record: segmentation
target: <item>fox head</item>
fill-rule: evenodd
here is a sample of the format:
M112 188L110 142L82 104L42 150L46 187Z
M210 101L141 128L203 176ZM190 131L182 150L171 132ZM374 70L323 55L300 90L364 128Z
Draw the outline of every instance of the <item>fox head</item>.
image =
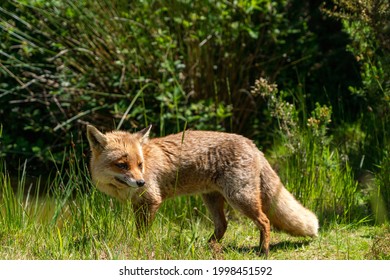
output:
M132 192L136 189L144 186L145 183L143 175L144 171L144 161L142 149L142 145L148 142L151 126L133 134L122 131L115 131L104 134L92 125L87 125L87 136L92 153L90 165L92 180L98 189L103 192L122 201L127 199Z

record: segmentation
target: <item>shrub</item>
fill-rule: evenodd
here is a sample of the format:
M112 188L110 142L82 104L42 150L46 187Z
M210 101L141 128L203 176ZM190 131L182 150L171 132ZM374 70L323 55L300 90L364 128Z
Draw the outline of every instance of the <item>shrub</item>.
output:
M163 135L186 127L235 131L257 139L266 145L270 140L269 124L262 121L264 117L261 99L254 99L248 90L258 76L266 76L288 87L295 83L296 70L302 71L304 77L309 71L314 80L306 85L315 91L325 85L317 85L316 74L309 70L315 62L328 55L318 49L320 42L317 31L309 26L308 22L314 26L318 16L318 5L304 5L298 0L217 2L211 1L156 1L129 2L124 0L72 1L32 1L6 1L0 10L1 42L2 46L0 72L2 83L0 95L0 113L13 121L4 127L2 153L15 160L19 157L38 158L45 161L54 157L59 162L64 146L69 145L71 133L74 139L81 139L82 126L89 121L102 128L109 129L120 126L125 129L135 129L150 123L157 124L158 130L154 132ZM327 63L320 63L318 69L327 67ZM316 94L313 99L322 99L321 94Z

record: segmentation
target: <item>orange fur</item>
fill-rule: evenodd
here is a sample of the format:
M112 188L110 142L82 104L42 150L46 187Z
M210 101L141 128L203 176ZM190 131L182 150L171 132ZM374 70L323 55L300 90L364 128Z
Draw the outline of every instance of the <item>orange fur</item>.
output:
M203 131L189 131L149 140L150 127L133 134L121 131L115 131L103 134L92 126L88 126L87 133L92 152L91 163L92 178L98 189L122 201L130 199L136 214L137 227L141 229L147 226L164 200L171 197L188 194L201 194L203 199L213 218L215 229L210 240L220 240L226 231L227 223L223 209L225 201L251 219L260 230L260 245L263 252L268 254L270 238L270 221L277 228L295 235L316 236L318 229L318 219L312 212L305 208L286 190L262 153L256 147L252 141L240 135L219 132Z

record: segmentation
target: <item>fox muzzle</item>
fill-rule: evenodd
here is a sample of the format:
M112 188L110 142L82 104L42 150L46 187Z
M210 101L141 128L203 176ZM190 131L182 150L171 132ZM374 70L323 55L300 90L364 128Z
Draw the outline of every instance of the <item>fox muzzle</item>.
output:
M142 179L136 180L132 178L120 176L114 176L115 180L122 185L124 185L128 187L134 187L132 188L142 187L145 185L145 181Z
M136 180L136 183L138 187L143 187L145 185L145 181L141 179L142 180Z

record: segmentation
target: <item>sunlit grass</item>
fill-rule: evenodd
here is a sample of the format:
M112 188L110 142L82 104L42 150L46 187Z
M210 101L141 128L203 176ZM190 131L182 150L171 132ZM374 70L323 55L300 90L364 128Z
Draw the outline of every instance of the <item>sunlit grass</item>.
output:
M13 186L3 162L0 171L0 247L0 259L263 259L258 254L259 232L252 222L232 209L227 209L229 224L225 237L220 244L212 246L207 241L213 229L213 225L199 197L180 197L164 203L149 231L141 237L137 235L130 203L121 204L99 192L92 186L84 160L78 159L70 152L71 165L59 167L59 172L51 179L46 192L29 191L33 186L27 186L25 168L19 175L17 185ZM345 219L322 220L319 237L315 239L291 237L287 234L273 231L271 235L271 252L268 259L389 259L389 248L383 245L389 237L389 228L385 226L379 227L371 227L366 224L356 222L346 223Z

